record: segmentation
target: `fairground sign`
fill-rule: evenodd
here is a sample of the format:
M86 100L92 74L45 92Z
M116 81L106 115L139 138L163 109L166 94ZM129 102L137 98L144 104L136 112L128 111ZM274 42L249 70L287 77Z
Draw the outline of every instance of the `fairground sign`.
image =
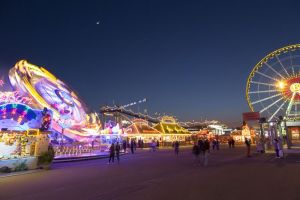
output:
M243 113L243 121L252 121L259 120L260 118L260 113L258 112L247 112Z

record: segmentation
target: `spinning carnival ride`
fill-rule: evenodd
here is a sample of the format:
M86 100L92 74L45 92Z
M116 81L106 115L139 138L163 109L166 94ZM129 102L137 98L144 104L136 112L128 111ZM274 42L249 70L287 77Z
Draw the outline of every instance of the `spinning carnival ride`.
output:
M93 130L91 131L87 128L86 113L82 102L74 92L64 83L42 67L39 67L29 63L25 60L21 60L10 70L9 75L10 81L15 90L17 90L24 95L28 96L34 100L34 106L40 109L47 108L52 110L53 114L52 128L58 132L62 132L65 136L78 141L84 141L93 136L98 135L98 131Z
M269 122L281 116L287 118L285 119L300 120L300 44L295 45L287 46L279 49L267 55L255 66L250 75L247 82L246 97L251 110L259 112L261 116L265 116Z

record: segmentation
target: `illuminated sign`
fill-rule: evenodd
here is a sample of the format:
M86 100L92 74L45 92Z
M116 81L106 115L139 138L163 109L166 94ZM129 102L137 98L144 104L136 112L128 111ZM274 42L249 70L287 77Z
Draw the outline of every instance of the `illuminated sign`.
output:
M260 118L260 113L258 112L245 112L247 113L243 113L243 121L250 121L259 120Z
M300 92L300 83L293 83L290 87L290 89L293 93L298 92Z

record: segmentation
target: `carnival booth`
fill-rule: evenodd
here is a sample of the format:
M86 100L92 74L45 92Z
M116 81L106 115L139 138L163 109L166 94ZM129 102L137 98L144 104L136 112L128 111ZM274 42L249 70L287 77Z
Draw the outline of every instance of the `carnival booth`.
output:
M105 127L104 129L100 131L100 138L101 150L104 151L108 151L109 146L113 143L120 142L121 144L122 140L122 136L124 132L123 130L124 129L120 127L119 123L117 123L111 120L107 121L104 126Z
M29 169L34 169L38 167L38 159L43 153L48 152L49 145L48 132L51 122L51 111L45 110L35 110L26 105L18 103L1 102L0 109L0 169L7 169L10 171L17 171Z
M182 143L191 143L191 136L192 134L186 129L180 126L173 117L167 116L163 116L165 117L162 117L161 121L153 127L161 133L162 133L162 138L161 143L162 141L163 145L169 145L176 141L178 141Z
M195 135L197 139L202 139L202 140L206 139L210 139L212 137L212 133L207 129L201 129L203 130L199 130L196 134L195 132Z
M242 131L240 130L233 130L230 135L231 138L238 144L238 143L240 144L244 143L245 139L243 135L242 136Z
M231 132L230 137L234 139L236 143L241 144L245 142L245 138L250 139L252 143L255 143L256 141L256 134L255 130L251 129L247 124L245 124L242 126L242 130L235 130Z
M132 124L128 127L126 129L124 134L124 138L128 139L126 140L128 141L133 139L134 140L138 141L138 144L143 144L143 147L149 146L153 141L162 141L162 134L157 130L151 127L147 121L142 119L134 119L133 121L132 119Z

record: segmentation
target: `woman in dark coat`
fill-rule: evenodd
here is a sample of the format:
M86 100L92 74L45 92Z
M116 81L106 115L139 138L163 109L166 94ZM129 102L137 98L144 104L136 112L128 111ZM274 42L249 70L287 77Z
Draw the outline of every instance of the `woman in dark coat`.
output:
M109 158L109 162L108 165L111 161L114 162L115 152L115 150L114 143L112 143L109 150L110 152Z
M119 164L120 158L120 148L121 148L119 144L119 142L117 142L115 147L116 157Z

